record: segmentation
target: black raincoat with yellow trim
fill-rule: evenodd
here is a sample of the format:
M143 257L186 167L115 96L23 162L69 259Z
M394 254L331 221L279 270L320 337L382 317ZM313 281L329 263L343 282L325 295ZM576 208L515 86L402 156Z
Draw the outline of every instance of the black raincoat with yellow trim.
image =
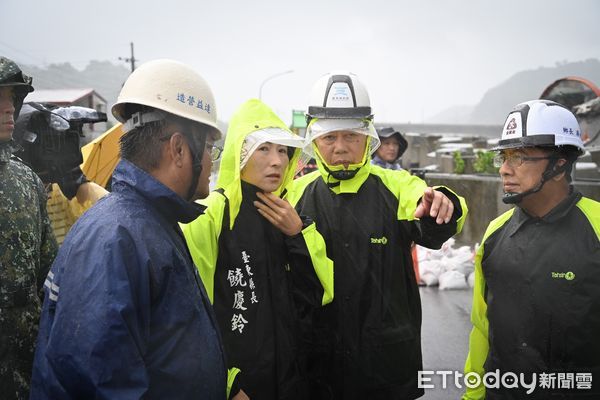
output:
M302 301L302 294L298 294L302 331L302 353L311 381L311 399L413 399L422 395L424 390L417 387L417 372L422 369L421 340L421 303L411 255L412 242L431 248L438 248L450 237L461 230L467 211L465 200L443 186L435 189L446 193L456 208L449 224L437 225L433 218L427 217L415 220L414 213L427 185L424 181L404 171L387 170L367 162L362 166L354 177L348 180L337 181L326 172L318 159L319 170L295 180L286 197L299 213L310 216L325 239L328 256L334 261L335 287L335 300L325 307L315 308Z
M518 207L511 209L490 223L475 257L475 281L471 319L473 324L465 373L477 374L481 377L490 372L522 374L528 385L536 375L537 388L527 395L528 388L520 384L486 388L483 384L466 390L463 400L493 399L559 399L600 398L600 385L596 380L600 373L600 246L600 203L584 197L574 191L543 218L534 218Z
M241 106L230 122L218 178L217 191L211 193L203 202L207 207L205 214L182 228L192 255L214 307L221 331L230 370L229 386L231 397L241 389L252 399L306 399L305 386L297 359L297 320L292 302L290 272L295 270L296 282L316 306L329 303L333 295L333 262L327 258L323 240L313 224L306 224L301 233L292 237L287 237L260 215L253 203L258 200L256 193L261 189L240 180L240 156L245 137L253 132L267 128L289 129L266 105L257 100L250 100ZM283 182L276 194L280 193L293 178L300 152L297 148L284 174Z

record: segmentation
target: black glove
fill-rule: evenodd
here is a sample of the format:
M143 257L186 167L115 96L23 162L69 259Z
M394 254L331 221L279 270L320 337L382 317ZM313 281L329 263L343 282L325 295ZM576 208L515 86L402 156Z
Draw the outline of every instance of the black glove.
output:
M64 175L56 180L61 190L66 197L70 200L75 196L78 190L80 185L89 181L86 177L83 172L79 166L78 166L63 174Z

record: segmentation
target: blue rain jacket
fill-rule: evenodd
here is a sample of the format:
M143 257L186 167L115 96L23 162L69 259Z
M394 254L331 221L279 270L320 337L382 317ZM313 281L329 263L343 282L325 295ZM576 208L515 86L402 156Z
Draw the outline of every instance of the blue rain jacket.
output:
M67 235L45 283L45 297L34 363L31 393L31 399L61 398L130 399L226 399L226 371L221 341L210 303L190 256L178 224L190 222L202 213L198 206L187 202L151 176L124 159L116 168L113 178L113 192L101 200L81 217Z

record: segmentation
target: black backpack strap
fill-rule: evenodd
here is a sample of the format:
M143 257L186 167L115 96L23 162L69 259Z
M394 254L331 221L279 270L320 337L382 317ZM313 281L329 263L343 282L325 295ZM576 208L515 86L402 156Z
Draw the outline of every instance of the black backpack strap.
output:
M222 195L225 199L225 206L223 218L222 226L226 226L228 230L229 228L230 223L229 206L229 202L227 196L225 196L223 188L219 188L214 191Z

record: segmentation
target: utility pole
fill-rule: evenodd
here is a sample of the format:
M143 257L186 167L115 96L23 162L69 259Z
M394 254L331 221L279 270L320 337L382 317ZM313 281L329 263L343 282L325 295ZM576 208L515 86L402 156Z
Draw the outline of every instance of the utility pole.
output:
M129 62L131 66L131 71L132 73L135 69L135 62L136 60L134 56L134 46L133 42L130 42L130 54L131 54L129 58L124 58L120 57L117 59L127 62Z

